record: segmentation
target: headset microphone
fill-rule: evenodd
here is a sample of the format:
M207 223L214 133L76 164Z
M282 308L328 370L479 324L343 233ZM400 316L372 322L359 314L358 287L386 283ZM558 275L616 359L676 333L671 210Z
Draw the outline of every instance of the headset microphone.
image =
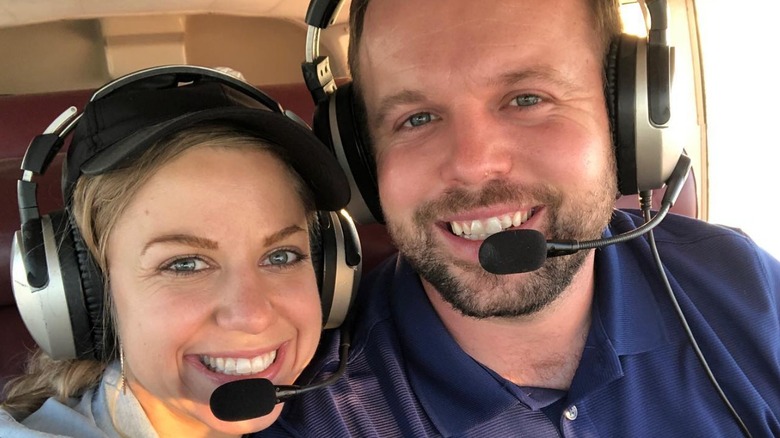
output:
M210 408L215 417L223 421L243 421L264 416L272 412L276 404L281 403L289 399L307 392L322 388L336 382L344 373L346 369L348 352L351 343L350 338L350 322L345 322L341 328L341 338L339 356L339 367L334 374L322 381L311 385L274 385L270 380L261 378L236 380L217 387L210 397Z
M545 241L543 234L537 230L527 229L508 230L491 235L481 244L479 251L479 263L488 272L499 275L522 273L534 271L542 266L546 258L572 254L580 250L598 248L632 239L650 231L662 221L673 205L680 193L687 178L691 165L691 159L683 153L667 182L667 187L658 212L654 217L632 231L608 238L579 242L575 240L555 240Z

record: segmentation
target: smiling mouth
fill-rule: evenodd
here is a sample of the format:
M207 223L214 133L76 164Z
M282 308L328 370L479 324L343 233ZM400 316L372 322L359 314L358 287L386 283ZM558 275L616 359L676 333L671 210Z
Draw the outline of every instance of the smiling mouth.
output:
M212 357L207 355L200 355L199 358L201 363L213 372L228 375L250 375L259 373L267 369L274 361L278 351L274 351L251 358Z
M510 228L519 226L531 218L535 212L534 208L529 210L520 210L515 212L483 219L479 219L463 221L453 221L448 223L450 231L455 235L470 240L483 240L492 235Z

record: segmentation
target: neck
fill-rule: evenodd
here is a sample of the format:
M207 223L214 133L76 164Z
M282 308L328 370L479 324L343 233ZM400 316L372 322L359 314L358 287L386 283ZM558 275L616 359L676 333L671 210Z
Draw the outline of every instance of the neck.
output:
M465 316L443 300L440 294L424 280L423 284L430 301L446 327L455 340L468 355L516 385L568 390L579 363L590 326L593 295L593 269L594 257L592 252L567 289L552 303L534 314L511 318L487 318L481 319Z
M130 381L130 388L140 403L152 426L160 437L177 436L183 436L197 438L237 438L243 436L240 434L230 434L221 432L213 429L192 417L183 414L179 412L175 412L168 406L141 386Z

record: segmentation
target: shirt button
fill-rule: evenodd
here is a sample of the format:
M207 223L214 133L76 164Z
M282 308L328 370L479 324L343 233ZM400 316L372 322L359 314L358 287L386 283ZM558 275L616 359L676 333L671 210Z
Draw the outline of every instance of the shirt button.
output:
M578 410L575 404L570 406L564 411L564 415L568 420L572 420L572 421L576 419L578 415Z

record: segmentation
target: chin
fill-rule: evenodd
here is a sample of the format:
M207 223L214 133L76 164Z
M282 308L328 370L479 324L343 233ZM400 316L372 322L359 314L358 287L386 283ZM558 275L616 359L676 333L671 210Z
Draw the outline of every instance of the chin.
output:
M212 429L219 432L229 434L241 435L264 430L276 421L280 414L282 409L283 404L278 404L271 413L264 416L248 420L231 422L232 421L222 421L211 415L207 424Z

